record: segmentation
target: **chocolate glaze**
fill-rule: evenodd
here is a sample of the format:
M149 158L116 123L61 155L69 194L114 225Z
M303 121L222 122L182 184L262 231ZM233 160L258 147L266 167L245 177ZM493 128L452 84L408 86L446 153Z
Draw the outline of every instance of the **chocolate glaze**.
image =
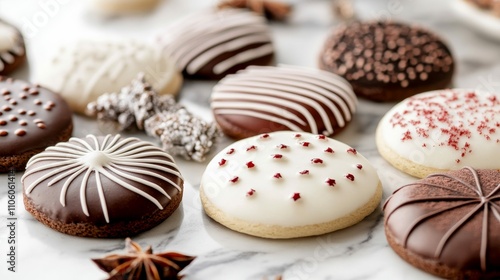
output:
M358 95L362 95L368 98L372 95L381 94L370 87L382 87L388 92L404 89L420 88L430 90L446 86L450 83L454 70L454 61L449 49L438 36L425 29L396 22L372 21L368 22L357 22L336 29L327 40L321 53L319 63L321 68L340 75L353 84L354 89ZM383 96L372 96L375 101L386 101ZM398 96L391 96L391 100L397 100Z
M70 157L65 159L65 152L57 151L50 148L34 157L28 163L25 175L22 179L25 195L38 211L45 213L50 219L67 223L90 223L94 225L103 225L123 222L140 219L145 216L153 215L161 210L157 205L143 195L138 194L126 188L121 184L112 180L100 168L91 168L88 179L84 186L88 215L84 214L81 198L81 185L84 180L89 161L85 158L96 148L95 142L96 138L103 151L102 144L105 138L89 136L80 140L73 138L66 143L60 143L54 147L83 152L74 156L69 153ZM166 208L173 198L182 194L183 179L178 175L178 170L171 157L154 145L135 138L123 138L119 136L108 137L105 143L109 143L117 137L116 143L110 146L105 154L109 156L114 146L118 152L114 153L113 165L105 164L102 168L114 177L144 192L157 200L162 207ZM49 182L70 169L64 169L41 181L36 182L45 175L60 167L49 168L38 172L32 172L39 168L60 162L67 162L63 167L69 166L73 159L77 160L76 168L85 168L72 182L68 179L77 172L71 172L54 184L48 186ZM109 219L107 220L99 193L95 170L100 170L99 176L102 187ZM125 177L128 176L145 180L158 186L166 192L170 198L150 186ZM65 207L60 201L60 196L66 181L70 181L65 198ZM129 155L140 160L126 164L127 159L124 150L131 149ZM126 176L119 174L110 168L123 172ZM157 168L166 168L171 171L162 171ZM136 172L125 171L124 168L132 169ZM174 186L171 182L175 183L179 189ZM88 149L87 145L93 148Z
M414 254L461 272L476 275L499 275L500 271L500 172L496 170L477 170L467 167L457 171L451 171L447 173L430 175L426 178L402 187L394 192L384 205L385 221L385 228L395 240L399 244Z
M56 143L62 131L72 126L72 113L65 101L58 95L47 89L19 80L0 76L0 131L0 156L13 156L21 154L27 151L43 148ZM37 104L37 100L42 103Z

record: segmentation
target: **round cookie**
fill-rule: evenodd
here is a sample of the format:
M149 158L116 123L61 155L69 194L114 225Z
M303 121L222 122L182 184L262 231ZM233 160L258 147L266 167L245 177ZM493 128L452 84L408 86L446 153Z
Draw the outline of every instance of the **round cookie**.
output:
M14 70L19 66L25 62L26 56L24 40L19 30L4 21L0 20L0 75L6 75L10 73Z
M105 15L118 15L134 13L142 12L151 10L157 6L160 0L91 0L90 3L93 10Z
M126 86L142 71L145 75L146 80L150 81L154 89L161 94L176 94L179 90L182 83L182 76L176 69L173 61L159 49L146 44L132 41L112 42L99 42L83 41L76 44L65 46L60 49L48 64L44 64L44 68L39 70L35 80L41 84L61 94L75 112L83 114L88 104L104 93L119 92L121 88Z
M451 52L439 36L427 30L417 26L410 26L402 23L390 22L372 21L368 22L357 22L335 29L326 41L319 57L319 68L341 75L351 83L357 95L378 102L399 101L414 94L448 87L451 83L454 70L454 62Z
M214 87L211 100L211 105L215 119L225 134L232 137L240 139L263 133L284 130L322 134L329 136L337 133L349 123L357 106L357 99L350 85L343 78L331 73L315 69L287 66L274 67L270 66L251 66L235 74L227 76Z
M496 170L477 170L467 167L462 169L443 173L433 174L426 178L400 188L388 199L384 207L386 236L390 245L399 256L414 266L427 272L448 279L500 279L500 273L500 172Z
M0 76L0 172L6 172L10 170L19 171L23 170L30 157L42 151L47 147L70 138L73 130L72 115L70 108L60 96L38 85L33 85L23 81Z
M232 144L216 155L208 165L201 181L200 194L203 207L207 215L232 230L260 237L277 239L302 237L323 234L350 226L359 222L378 207L382 194L382 188L376 172L372 165L354 149L340 142L321 135L281 131L248 138Z
M177 209L182 199L183 187L183 180L172 157L154 145L136 138L124 138L119 135L96 136L90 134L85 138L72 138L67 142L62 142L33 157L28 163L26 171L21 180L23 184L25 208L39 221L54 229L67 234L79 236L108 238L131 236L147 230L161 223Z
M270 30L265 18L254 13L237 9L224 9L195 14L171 26L165 32L165 36L159 39L164 48L165 52L175 59L178 68L188 77L206 79L220 79L229 74L234 73L251 65L268 65L273 62L274 52Z
M416 95L401 102L388 111L379 123L376 134L376 141L379 152L384 158L396 168L413 176L422 178L432 173L458 169L467 166L484 169L500 169L500 162L496 159L500 158L500 95L465 89L453 89L428 92Z

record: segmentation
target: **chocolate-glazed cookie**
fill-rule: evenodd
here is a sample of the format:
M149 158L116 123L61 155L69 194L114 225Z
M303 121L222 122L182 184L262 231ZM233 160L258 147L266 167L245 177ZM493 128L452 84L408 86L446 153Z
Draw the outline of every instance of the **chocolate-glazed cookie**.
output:
M0 20L0 75L4 75L8 74L24 63L26 59L26 56L24 40L19 30L11 25L4 21Z
M376 21L357 22L335 29L326 41L319 58L319 67L340 75L347 79L352 85L356 94L368 99L379 102L398 101L417 93L448 87L451 83L454 70L454 62L451 52L439 36L423 28L395 22Z
M21 180L24 188L24 203L26 208L37 220L54 229L70 235L107 238L131 236L152 228L166 219L176 210L182 200L183 180L171 156L152 144L135 138L123 138L119 135L102 137L89 135L85 138L72 138L67 142L62 142L33 157L28 163L26 171Z
M357 106L357 99L349 83L337 75L324 71L299 67L287 66L274 67L270 66L251 66L235 74L227 76L214 87L211 105L215 119L225 134L239 139L269 132L287 130L308 132L330 136L339 132L349 123Z
M44 88L37 85L33 85L23 81L0 76L0 172L5 172L9 170L13 170L22 171L30 157L42 151L47 147L55 144L61 141L66 141L71 135L73 127L72 120L72 114L66 102L58 95Z
M227 9L216 11L208 11L190 16L168 28L160 41L166 51L175 61L178 68L186 77L206 79L220 79L229 74L234 73L251 65L268 65L273 62L274 52L270 29L266 22L265 18L254 13L235 9Z
M384 206L385 220L385 230L388 242L398 255L411 264L427 272L449 279L499 279L500 275L500 170L477 170L467 167L460 170L439 174L434 174L416 182L402 187L393 193Z

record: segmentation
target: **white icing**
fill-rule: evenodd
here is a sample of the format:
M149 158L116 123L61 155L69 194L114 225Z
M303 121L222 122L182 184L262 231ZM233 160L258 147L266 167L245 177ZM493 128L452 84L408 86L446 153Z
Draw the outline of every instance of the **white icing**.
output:
M287 126L290 130L301 131L297 124L304 125L303 119L305 119L313 134L323 133L329 135L335 133L328 112L332 113L339 127L343 127L351 120L352 114L356 110L357 98L348 83L340 77L325 71L318 71L304 68L251 66L244 70L240 71L236 74L227 76L214 88L211 106L215 113L221 115L225 114L250 116L271 121ZM318 113L326 131L319 131L318 126L313 116L313 112ZM310 112L303 104L310 106L314 110ZM291 113L292 109L300 114Z
M224 53L241 49L257 43L257 46L240 53L221 62L214 66L213 70L215 74L221 74L233 67L240 64L254 59L272 54L274 50L269 29L264 18L250 12L233 9L227 9L219 11L208 11L187 18L171 26L166 32L167 35L161 40L165 48L165 52L174 58L179 69L184 70L189 74L195 74L202 68L214 59Z
M21 35L18 32L15 28L0 21L0 72L5 68L5 64L12 64L15 58L14 55L20 56L24 54L24 49Z
M202 179L201 187L209 200L226 215L249 222L271 225L290 226L302 226L327 222L346 216L367 203L375 195L379 181L376 171L365 157L359 154L348 153L349 146L338 141L329 138L319 139L318 135L302 132L300 137L294 137L296 132L285 131L270 133L268 138L262 138L261 135L245 139L232 144L216 155L208 165ZM325 181L329 178L336 180L336 186L329 186ZM346 173L354 175L354 182L345 178ZM291 197L298 192L301 198L295 202ZM251 161L255 164L254 168L247 168L246 163ZM298 173L307 169L310 173L304 176ZM320 158L323 163L315 163L310 160ZM239 178L235 184L229 181L235 176ZM249 197L246 193L252 189L256 191ZM279 179L273 177L277 172L283 177ZM308 147L301 146L302 142L310 142ZM280 149L279 144L286 144L288 148ZM227 160L223 166L218 165L222 159ZM252 145L257 146L254 150L246 151ZM325 152L329 147L333 149L334 153ZM282 158L272 158L276 154L281 154ZM357 163L363 165L361 170L356 167ZM235 149L231 155L226 153L231 149Z
M129 85L131 80L135 78L139 72L143 72L147 81L151 83L154 88L161 93L168 91L173 94L177 91L178 85L176 81L181 78L172 59L165 55L159 48L133 41L115 42L99 42L83 41L60 49L48 64L44 64L44 68L37 71L35 81L57 92L61 93L75 111L82 113L85 109L88 103L94 101L103 93L119 92L122 87Z
M459 169L466 166L470 166L474 168L500 169L500 113L500 95L465 89L434 91L420 94L407 99L393 107L380 121L378 129L384 143L393 151L403 158L421 165L441 169ZM471 134L457 138L456 145L458 149L447 144L449 139L449 134L442 133L442 129L450 129L454 127L459 127ZM428 121L423 115L411 109L407 104L416 104L420 108L428 110L435 110L427 116L432 118L436 127L432 128L427 125ZM413 123L403 127L391 124L391 120L396 113L404 116L404 122L415 121L420 121L420 124ZM475 93L478 103L473 102L465 96L469 93ZM442 116L448 116L450 123L436 120ZM403 141L404 135L408 130L412 139ZM484 129L477 129L481 122L486 120ZM419 128L428 135L427 137L418 133ZM438 110L439 105L442 109Z
M121 138L119 134L115 136L107 135L101 144L93 134L87 136L93 144L78 138L71 138L68 142L60 143L33 157L29 160L26 172L20 180L24 181L26 177L33 175L40 171L51 170L38 178L25 188L27 194L31 193L35 187L41 187L40 183L51 178L47 185L49 187L65 179L60 195L60 202L62 206L66 206L66 192L76 177L85 172L80 187L80 203L84 214L89 216L86 194L87 182L91 175L95 177L100 203L106 220L109 224L109 216L101 179L102 175L122 187L136 193L154 203L160 209L164 208L156 198L123 180L123 178L151 188L155 190L162 195L170 199L170 197L164 188L152 182L134 176L134 174L141 174L151 176L163 180L181 192L180 186L162 174L154 172L154 170L164 172L182 178L171 156L162 151L157 147L135 138ZM52 162L34 168L30 168L34 163ZM162 157L166 159L148 158L150 157Z

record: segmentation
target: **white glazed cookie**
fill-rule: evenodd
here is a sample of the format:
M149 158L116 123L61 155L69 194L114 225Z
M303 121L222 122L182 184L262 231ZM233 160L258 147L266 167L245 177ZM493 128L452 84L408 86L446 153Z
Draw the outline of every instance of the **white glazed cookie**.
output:
M453 89L427 92L409 98L398 104L389 111L380 122L377 129L377 146L380 153L385 159L397 168L413 176L421 178L433 173L459 169L468 166L478 169L500 169L500 106L500 95L465 89Z
M377 173L370 163L354 149L345 144L322 135L282 131L257 136L238 141L221 151L208 165L201 181L200 192L202 203L207 215L230 229L251 235L268 238L291 238L323 234L353 225L374 211L381 199L382 189Z
M48 64L44 64L43 70L39 68L35 80L39 83L61 94L66 100L74 111L78 113L84 113L88 103L96 100L101 94L115 92L119 92L121 88L128 85L142 71L145 75L146 80L150 81L154 89L163 94L176 94L179 90L182 83L182 77L176 69L172 60L158 49L142 43L130 41L116 42L102 42L82 41L82 42L61 48Z
M4 75L10 73L18 65L25 61L25 50L24 41L22 36L18 30L12 26L0 20L0 75Z
M147 11L151 10L157 6L160 0L91 0L90 4L93 10L102 14L107 15L118 15L134 13Z
M209 79L219 79L228 74L233 73L250 65L267 65L272 62L274 55L274 49L269 28L264 17L259 16L254 13L237 9L227 9L223 10L207 11L190 16L172 25L165 31L165 35L160 38L160 42L165 48L165 52L172 56L176 62L178 68L183 71L186 76Z
M213 110L215 119L225 134L234 138L240 139L268 132L284 130L302 131L330 136L344 128L350 122L357 105L357 98L348 82L336 74L316 69L283 65L279 67L267 66L250 66L233 75L229 75L219 82L213 89L211 106Z

